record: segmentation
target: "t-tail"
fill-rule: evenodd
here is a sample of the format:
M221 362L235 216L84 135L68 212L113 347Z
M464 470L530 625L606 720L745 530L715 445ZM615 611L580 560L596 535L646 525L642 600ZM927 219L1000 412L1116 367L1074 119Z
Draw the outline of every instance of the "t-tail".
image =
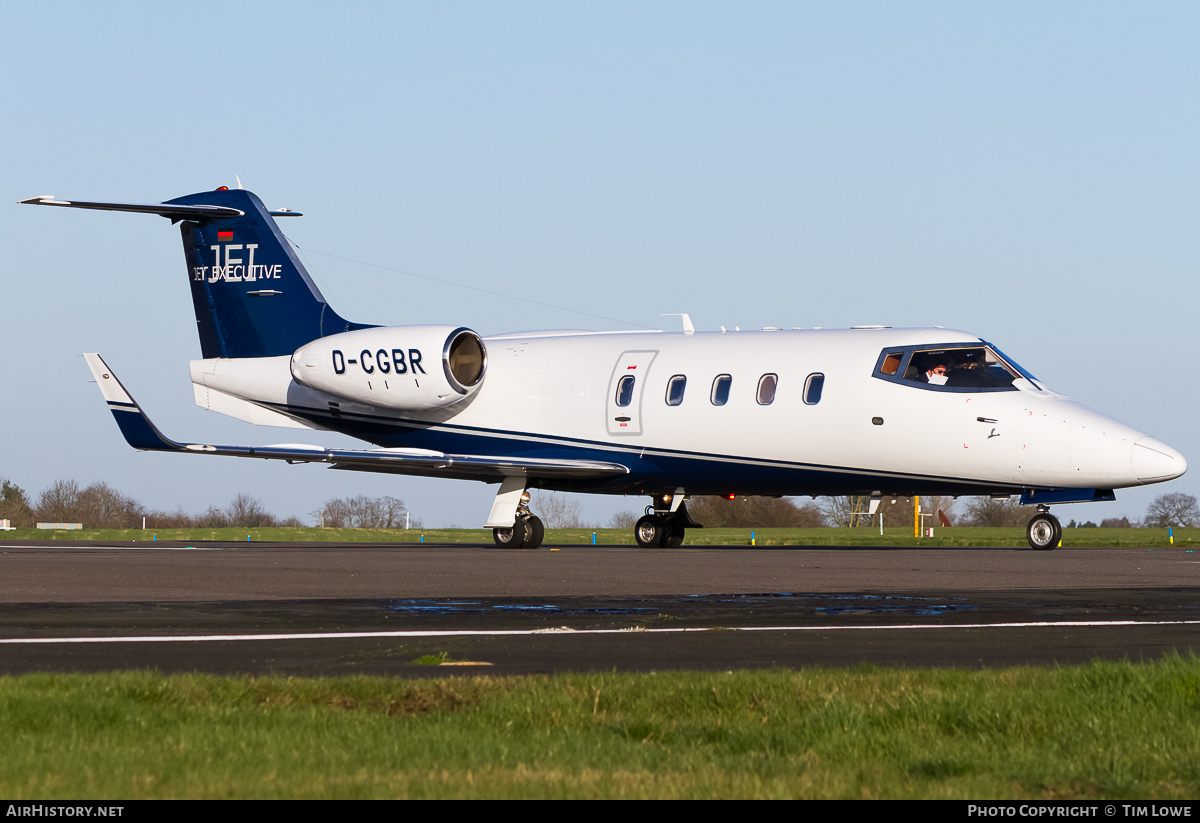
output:
M31 198L23 203L79 208L159 214L181 224L181 233L203 358L249 358L288 355L313 339L369 326L347 321L331 308L275 223L275 216L299 216L292 212L272 212L266 209L259 198L250 191L224 189L187 195L159 204L140 204L63 201L48 197Z

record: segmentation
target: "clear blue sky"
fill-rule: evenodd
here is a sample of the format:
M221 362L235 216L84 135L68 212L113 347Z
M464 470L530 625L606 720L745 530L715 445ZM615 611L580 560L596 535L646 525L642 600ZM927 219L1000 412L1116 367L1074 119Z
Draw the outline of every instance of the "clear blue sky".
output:
M698 327L940 325L973 331L994 342L1053 387L1181 449L1197 468L1171 485L1118 493L1117 503L1059 508L1062 520L1141 515L1156 494L1200 490L1194 339L1200 214L1200 5L1187 2L569 2L2 3L4 189L10 202L37 195L154 202L240 180L271 205L305 212L286 227L326 294L343 314L366 323L461 323L485 334L520 329L674 326L664 312L689 312ZM347 442L322 434L253 427L194 407L186 363L199 355L178 233L160 218L10 206L0 224L4 287L0 473L35 494L57 479L104 480L155 508L199 511L246 491L280 515L307 515L328 498L356 494L399 496L430 526L481 524L494 490L479 484L333 472L316 467L134 453L124 445L78 353L99 350L168 435L214 443ZM326 256L334 255L562 306L552 309ZM645 501L584 497L584 514L597 523Z

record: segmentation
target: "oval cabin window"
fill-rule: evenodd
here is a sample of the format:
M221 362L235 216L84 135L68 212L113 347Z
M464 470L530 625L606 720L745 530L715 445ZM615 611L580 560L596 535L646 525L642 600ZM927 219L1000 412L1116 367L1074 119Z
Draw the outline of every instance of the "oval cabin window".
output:
M714 381L710 398L713 405L721 406L725 404L728 400L731 384L731 376L727 374L723 374L718 376Z
M778 379L776 374L766 374L761 377L758 386L756 398L759 405L769 405L774 401Z
M677 406L681 404L683 399L686 386L686 377L683 375L675 375L668 381L666 396L666 404L669 406Z
M823 388L824 375L820 373L815 373L808 376L805 384L803 396L803 403L810 405L814 405L820 402Z

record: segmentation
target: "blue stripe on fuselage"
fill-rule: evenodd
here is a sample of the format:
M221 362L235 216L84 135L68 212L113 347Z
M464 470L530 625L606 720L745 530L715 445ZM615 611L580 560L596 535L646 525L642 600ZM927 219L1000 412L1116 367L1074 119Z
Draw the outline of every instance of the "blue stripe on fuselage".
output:
M835 495L878 491L888 494L983 494L1022 490L1020 485L867 469L594 441L578 438L482 428L341 411L336 416L326 411L284 404L262 404L312 422L325 428L387 448L405 447L484 456L567 459L613 462L625 465L631 473L619 477L542 481L542 487L566 490L615 493L650 493L673 490L684 484L691 494L779 494L782 487L793 495ZM679 477L689 478L686 484L679 483Z

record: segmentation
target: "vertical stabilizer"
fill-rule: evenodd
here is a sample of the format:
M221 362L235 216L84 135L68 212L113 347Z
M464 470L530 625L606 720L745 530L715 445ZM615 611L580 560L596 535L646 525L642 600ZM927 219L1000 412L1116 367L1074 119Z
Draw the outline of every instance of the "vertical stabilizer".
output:
M182 219L181 230L203 358L242 358L287 355L318 337L366 327L343 319L329 305L281 233L273 218L257 196L247 190L220 190L189 195L166 202L164 206L221 206L223 216ZM236 216L224 216L229 208L242 212Z

